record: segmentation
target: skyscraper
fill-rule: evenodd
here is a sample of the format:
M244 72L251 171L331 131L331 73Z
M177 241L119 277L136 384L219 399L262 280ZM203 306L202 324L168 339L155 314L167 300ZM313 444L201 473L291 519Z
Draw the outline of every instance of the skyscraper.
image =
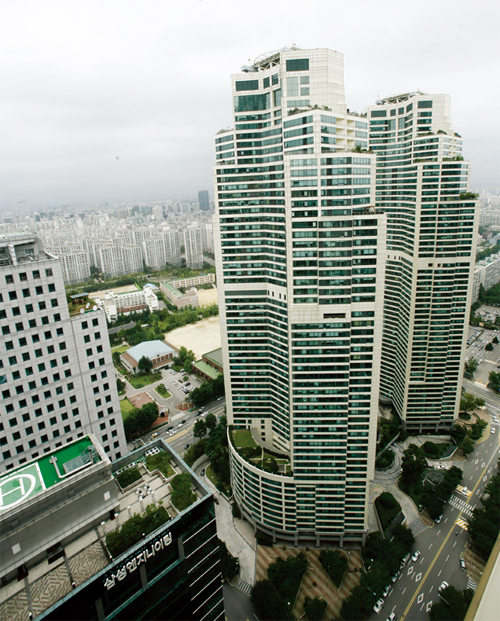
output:
M367 146L368 121L359 115L349 114L345 106L342 55L326 49L306 50L289 49L265 55L233 77L234 129L216 135L214 239L215 243L230 442L231 473L235 498L247 518L262 530L293 541L360 541L366 527L367 484L373 475L378 405L386 234L386 216L375 209L375 156L357 151Z
M470 166L462 157L462 139L452 128L449 96L415 92L396 95L379 101L365 110L369 124L369 147L377 156L376 206L388 214L388 230L381 388L381 399L391 402L408 427L422 431L449 427L458 414L463 363L472 288L478 218L475 196L469 192Z
M200 210L204 210L208 211L210 207L209 202L209 194L207 190L200 190L198 193L198 199L200 206Z
M475 196L468 191L470 168L461 156L462 140L452 129L449 96L408 93L381 100L358 115L345 108L342 55L325 49L301 50L294 48L263 55L232 78L234 127L216 135L214 242L216 250L228 416L231 427L230 459L235 497L247 518L262 530L290 539L340 540L362 538L366 515L366 487L373 474L378 398L392 405L408 427L423 429L447 428L457 416L477 225ZM249 430L257 448L240 447L242 432L250 444Z
M29 233L13 233L0 235L0 353L0 386L2 397L0 408L0 444L2 456L0 471L8 470L90 433L97 437L112 460L127 452L104 311L89 310L71 315L67 304L60 260L46 252L37 236Z

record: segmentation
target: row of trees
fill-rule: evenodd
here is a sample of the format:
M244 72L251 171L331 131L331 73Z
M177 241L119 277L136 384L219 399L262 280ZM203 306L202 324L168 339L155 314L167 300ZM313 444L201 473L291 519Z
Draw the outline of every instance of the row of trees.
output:
M482 507L474 509L473 516L469 522L468 532L474 549L485 558L489 557L500 531L500 473L496 473L485 488L482 500Z
M176 357L172 360L172 366L174 370L179 371L184 370L185 373L192 373L192 365L196 358L196 357L192 350L187 350L187 347L181 346Z
M224 378L222 374L213 380L204 382L197 388L192 391L190 397L193 401L196 407L200 407L220 396L223 396L225 392L224 383Z
M361 575L360 584L353 589L349 597L343 601L341 612L342 619L356 621L364 618L371 612L373 604L381 597L385 588L390 582L391 578L399 569L401 559L410 552L415 541L414 537L410 530L402 525L398 525L393 530L393 538L390 542L378 532L369 533L365 545L362 549L365 565L369 567L369 571Z
M205 418L197 421L193 428L193 434L195 438L199 438L199 441L189 449L185 457L187 463L191 464L205 453L210 460L212 469L219 482L218 489L225 492L230 483L230 472L227 433L227 419L225 415L221 416L218 423L215 414L209 413Z

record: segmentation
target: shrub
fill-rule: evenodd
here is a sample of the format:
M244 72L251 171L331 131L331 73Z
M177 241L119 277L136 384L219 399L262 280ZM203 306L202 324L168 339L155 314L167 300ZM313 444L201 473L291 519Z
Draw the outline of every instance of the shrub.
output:
M170 483L173 489L171 497L172 504L180 511L182 511L196 501L197 497L191 490L191 477L187 472L174 477Z
M261 619L265 621L286 620L290 619L291 615L287 604L278 593L275 587L270 580L263 580L256 583L252 589L251 600L255 607Z
M142 539L143 534L148 535L170 519L169 515L164 507L151 504L147 506L143 515L135 514L130 518L119 528L111 532L106 534L106 545L112 557L115 558Z
M175 473L170 465L170 459L165 451L161 451L154 455L150 455L146 457L146 464L147 468L151 471L157 469L167 478L171 477Z
M256 540L258 544L258 545L269 546L269 547L273 545L273 540L271 536L266 533L263 532L258 530L256 534Z
M322 565L332 581L339 590L340 588L341 582L348 565L347 558L338 551L327 550L323 549L320 554L319 559Z
M309 621L321 621L325 613L327 606L327 602L316 597L312 599L306 596L304 603L304 610L306 614Z
M127 487L136 481L140 480L142 477L138 468L134 466L133 468L129 468L124 471L115 477L117 481L122 489Z
M205 454L205 448L207 443L207 439L203 438L188 448L188 449L184 454L183 458L186 463L191 467L195 462L195 461Z
M401 511L401 507L395 498L388 492L384 492L376 498L375 503L376 508L381 522L382 528L385 531L390 525L399 513Z
M375 466L379 469L384 469L390 467L394 462L395 455L393 451L387 448L376 460Z

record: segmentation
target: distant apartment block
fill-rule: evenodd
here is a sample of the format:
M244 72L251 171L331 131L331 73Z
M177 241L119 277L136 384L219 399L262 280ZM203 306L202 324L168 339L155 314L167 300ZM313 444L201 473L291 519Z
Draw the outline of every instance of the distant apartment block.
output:
M216 276L213 272L209 274L202 274L196 277L186 278L169 281L168 283L177 288L181 287L184 288L208 284L215 283Z
M30 232L0 236L0 352L0 387L2 394L0 409L0 472L13 468L90 433L95 434L111 459L116 459L127 451L104 312L76 308L70 312L67 304L60 260L45 251L38 237Z
M185 249L186 266L195 269L202 269L204 261L201 234L201 230L197 227L188 227L181 232L183 240L183 244Z
M474 273L472 296L472 303L478 301L480 286L482 284L485 290L489 289L500 282L500 254L495 254L477 263Z

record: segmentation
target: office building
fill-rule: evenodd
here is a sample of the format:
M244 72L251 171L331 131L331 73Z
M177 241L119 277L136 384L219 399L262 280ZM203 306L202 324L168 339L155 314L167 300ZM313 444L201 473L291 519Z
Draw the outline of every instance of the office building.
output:
M411 92L388 97L365 109L369 135L369 148L375 153L377 162L376 207L387 213L388 218L381 386L381 400L392 404L408 428L418 431L449 429L458 414L474 267L478 218L476 195L469 192L470 166L462 157L462 139L452 128L450 96Z
M8 470L91 433L97 437L111 459L116 459L127 452L104 311L81 305L68 309L60 261L45 251L37 236L26 232L0 235L0 280L2 284L0 296L0 386L2 397L0 408L0 450L2 457L0 472Z
M210 209L209 200L209 194L207 190L202 190L198 192L198 198L200 210L204 211L208 211Z
M344 96L342 55L326 49L300 50L294 48L264 55L232 78L234 128L216 135L215 200L214 235L228 420L230 427L230 457L233 493L245 517L260 530L292 542L311 541L317 545L362 540L366 532L367 486L374 473L383 311L383 287L386 245L386 216L375 209L375 155L355 151L367 146L367 119L347 111ZM253 454L241 448L239 433L257 445Z
M0 619L178 619L211 620L224 619L222 584L213 495L167 443L157 440L112 463L95 437L91 435L65 445L0 477L0 552L2 560L0 571ZM183 509L176 507L170 482L180 474L187 475L192 504ZM140 533L128 531L128 537L117 546L117 535L130 519L135 520ZM122 488L123 476L133 471L138 478ZM164 456L162 471L150 459Z

